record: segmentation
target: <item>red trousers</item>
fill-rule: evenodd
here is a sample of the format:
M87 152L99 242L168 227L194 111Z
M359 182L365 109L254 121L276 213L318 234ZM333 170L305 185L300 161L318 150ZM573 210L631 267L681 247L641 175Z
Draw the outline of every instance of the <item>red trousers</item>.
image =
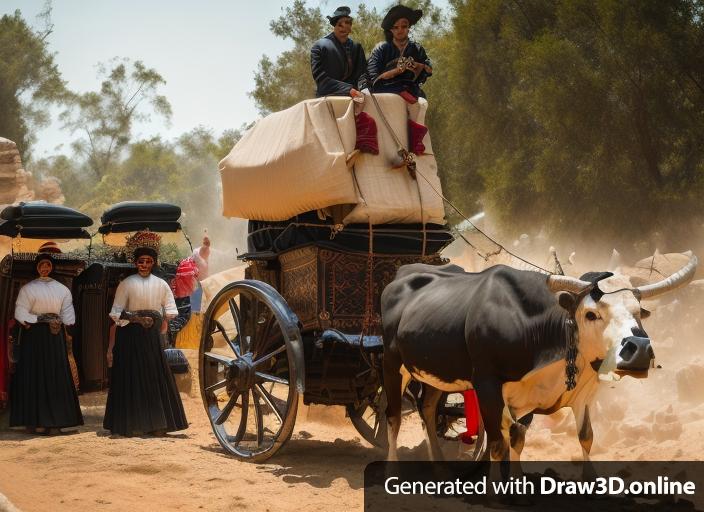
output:
M461 434L461 439L463 442L470 443L472 442L472 436L476 436L478 434L479 420L479 410L476 392L472 389L463 392L464 398L464 408L467 432Z

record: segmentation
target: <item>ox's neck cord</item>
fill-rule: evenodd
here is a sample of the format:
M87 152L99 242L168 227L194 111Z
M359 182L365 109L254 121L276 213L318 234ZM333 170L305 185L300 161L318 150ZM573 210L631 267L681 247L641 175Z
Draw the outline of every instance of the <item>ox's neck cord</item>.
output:
M566 379L565 383L569 392L576 387L576 378L578 371L576 360L578 352L578 332L574 319L571 318L566 321L567 339L567 344L565 357L566 363Z

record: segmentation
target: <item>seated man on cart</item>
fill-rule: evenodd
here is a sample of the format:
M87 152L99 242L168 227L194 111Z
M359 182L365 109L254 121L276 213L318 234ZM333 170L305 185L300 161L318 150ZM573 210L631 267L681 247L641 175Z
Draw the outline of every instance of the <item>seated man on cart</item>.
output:
M366 58L361 44L354 42L349 36L352 30L352 22L351 11L349 7L343 6L337 8L332 15L327 17L334 30L316 42L311 49L311 69L316 85L316 96L360 96L358 84L366 71Z

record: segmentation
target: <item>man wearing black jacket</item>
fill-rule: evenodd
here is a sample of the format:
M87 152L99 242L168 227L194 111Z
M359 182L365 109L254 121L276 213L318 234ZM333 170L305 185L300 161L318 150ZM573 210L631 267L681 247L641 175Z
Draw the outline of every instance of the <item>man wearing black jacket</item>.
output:
M332 32L315 43L311 50L311 69L317 87L316 96L350 96L354 97L360 95L359 89L364 88L364 83L360 85L360 80L364 80L366 69L366 58L362 46L349 38L352 28L351 11L349 7L343 6L337 8L333 15L327 17L333 28Z

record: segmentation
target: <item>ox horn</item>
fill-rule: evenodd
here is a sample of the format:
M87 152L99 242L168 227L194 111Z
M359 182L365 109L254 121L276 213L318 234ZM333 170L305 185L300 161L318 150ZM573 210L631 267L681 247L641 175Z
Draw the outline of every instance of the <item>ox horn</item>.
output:
M690 250L682 254L689 256L689 262L681 269L667 278L658 282L636 288L642 299L648 299L668 292L674 290L687 284L693 279L697 267L698 261L697 257Z
M560 275L550 275L547 281L547 284L550 290L555 293L562 291L573 293L578 295L586 289L593 283L581 280L573 277Z

